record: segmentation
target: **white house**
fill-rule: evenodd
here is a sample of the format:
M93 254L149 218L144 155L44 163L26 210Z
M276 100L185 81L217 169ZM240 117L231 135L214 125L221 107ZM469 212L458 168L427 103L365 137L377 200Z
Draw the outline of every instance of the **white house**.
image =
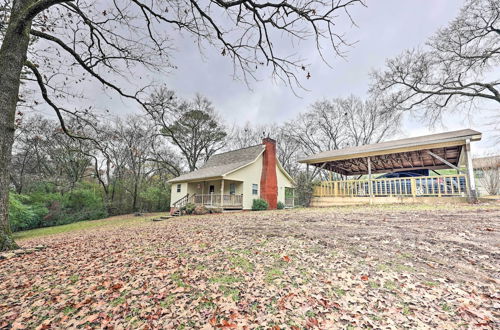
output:
M276 141L265 137L262 144L218 154L213 156L199 169L175 178L168 181L172 184L171 191L171 214L187 203L201 204L210 207L216 207L226 209L251 209L253 200L260 198L265 199L269 204L269 209L276 209L278 201L289 207L293 206L293 192L294 182L290 175L286 172L276 157Z

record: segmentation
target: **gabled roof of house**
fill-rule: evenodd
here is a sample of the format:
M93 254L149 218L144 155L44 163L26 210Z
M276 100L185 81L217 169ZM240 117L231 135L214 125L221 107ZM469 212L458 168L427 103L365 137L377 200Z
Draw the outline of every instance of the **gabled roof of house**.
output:
M265 146L261 144L253 146L235 150L214 155L199 169L189 173L187 173L168 181L172 183L190 181L213 178L220 178L252 163L264 152Z

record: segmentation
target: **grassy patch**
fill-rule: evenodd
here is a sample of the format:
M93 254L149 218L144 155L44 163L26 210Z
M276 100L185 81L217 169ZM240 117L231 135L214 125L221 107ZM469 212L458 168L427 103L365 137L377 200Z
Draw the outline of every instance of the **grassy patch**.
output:
M229 259L232 264L234 267L238 267L242 269L246 272L253 272L255 267L254 266L249 260L243 257L239 256L231 256Z
M308 310L307 312L306 310L305 316L309 318L316 318L317 314L312 310Z
M448 303L443 303L442 305L441 303L441 307L443 311L448 312L449 312L449 313L453 311L453 307L447 304Z
M113 300L112 300L110 304L114 307L122 304L125 303L126 299L124 297L121 297L117 298Z
M66 315L69 315L75 313L77 309L71 306L67 306L63 309L63 313Z
M240 277L229 275L225 275L223 276L213 277L208 280L212 283L225 284L232 284L237 283L242 281L243 279Z
M393 291L391 290L395 290L397 289L397 285L395 281L389 280L387 281L385 281L383 286L387 289Z
M54 235L62 233L85 230L95 228L110 226L128 226L146 222L149 221L150 217L134 217L129 215L125 215L96 220L82 221L64 225L34 229L25 231L15 232L13 236L15 240L21 240L50 235Z
M200 311L201 310L211 310L216 308L217 306L216 304L209 300L208 301L204 301L199 304L196 308L196 310Z
M284 275L284 274L283 270L277 268L274 268L270 269L266 272L265 279L266 282L270 283Z
M411 314L411 310L407 304L403 304L402 311L401 311L403 315L405 315L406 316Z
M171 306L175 301L175 296L173 295L169 295L163 300L159 303L160 306L164 308L167 308Z
M232 300L236 302L239 301L240 291L239 289L229 287L225 286L221 286L220 289L223 292L224 296L229 297L227 296L231 297Z
M402 264L396 264L392 267L398 272L413 272L414 270L414 268L410 266Z
M77 282L79 280L79 276L77 275L71 275L69 278L70 282L73 284Z
M204 270L208 268L206 266L202 264L199 264L195 266L195 269L198 270Z
M176 272L170 275L170 279L179 287L188 287L188 286L182 279L182 277L180 273L178 272Z
M333 287L332 290L337 297L341 297L345 295L346 293L347 292L343 289L337 287Z
M384 263L382 264L378 264L376 267L377 270L382 272L393 271L401 273L402 272L413 272L416 270L412 267L407 265L396 263Z

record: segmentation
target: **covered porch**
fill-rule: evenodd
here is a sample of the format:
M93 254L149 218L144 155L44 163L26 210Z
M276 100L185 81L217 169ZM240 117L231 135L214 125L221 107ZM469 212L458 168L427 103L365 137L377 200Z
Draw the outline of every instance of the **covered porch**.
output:
M218 180L212 180L192 182L188 182L188 202L198 205L203 205L207 207L213 207L227 209L243 209L243 182L240 181L220 179Z
M311 172L310 166L315 166L315 173L321 173L323 180L313 187L313 204L320 204L327 200L334 204L336 198L340 201L348 199L354 203L358 201L373 203L384 201L394 202L396 197L401 201L406 200L414 202L420 197L428 199L450 197L468 199L474 202L477 198L473 171L471 151L471 142L481 140L481 133L471 130L456 131L361 146L324 152L299 160L307 165L307 173ZM387 174L376 178L373 174ZM446 169L445 173L436 172Z

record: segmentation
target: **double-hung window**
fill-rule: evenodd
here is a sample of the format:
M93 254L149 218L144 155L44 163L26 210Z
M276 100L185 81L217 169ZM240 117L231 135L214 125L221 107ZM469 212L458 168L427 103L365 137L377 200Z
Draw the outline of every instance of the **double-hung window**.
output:
M252 194L254 195L258 195L258 184L252 184Z

